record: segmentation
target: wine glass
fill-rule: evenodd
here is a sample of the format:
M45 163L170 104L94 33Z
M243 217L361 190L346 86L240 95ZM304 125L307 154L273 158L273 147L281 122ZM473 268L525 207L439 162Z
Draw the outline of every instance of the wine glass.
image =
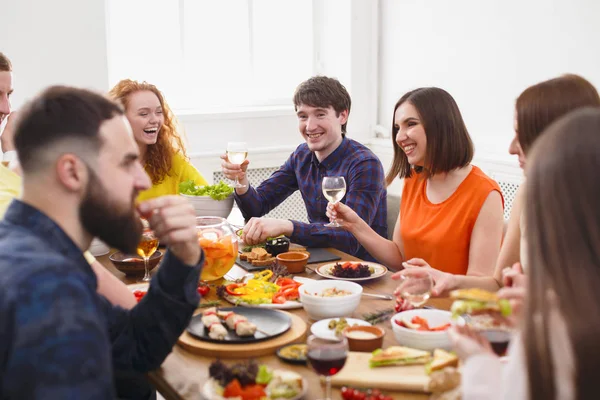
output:
M153 231L149 227L145 227L140 238L137 248L137 254L144 259L145 271L144 277L142 279L143 282L147 282L151 280L150 272L148 265L149 258L154 254L158 247L159 242Z
M248 150L246 142L228 142L226 151L229 162L233 164L240 165L244 162L248 154ZM238 176L236 175L234 186L236 188L243 188L248 187L239 183Z
M425 304L430 297L433 286L433 280L430 274L426 270L419 268L413 269L406 269L401 276L398 290L402 298L409 302L412 306L417 308Z
M346 192L346 183L344 177L338 176L340 177L324 177L322 183L322 190L325 197L330 202L334 204L340 201L344 196ZM335 219L333 221L323 226L330 227L340 227L340 226Z
M312 335L307 339L307 358L312 369L325 379L325 396L323 400L331 400L331 376L337 374L343 367L346 361L348 352L348 343L346 338L342 336L337 340L334 341L317 337L318 336Z

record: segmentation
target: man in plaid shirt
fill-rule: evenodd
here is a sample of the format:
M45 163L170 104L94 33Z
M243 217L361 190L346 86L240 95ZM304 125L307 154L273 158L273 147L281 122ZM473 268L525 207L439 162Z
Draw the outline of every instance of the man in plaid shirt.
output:
M256 188L250 187L246 174L248 159L240 165L229 163L226 154L222 156L222 171L228 179L237 179L244 187L235 189L235 199L247 222L243 235L243 241L249 245L263 242L269 237L285 234L295 243L310 247L333 247L364 260L375 260L349 232L339 228L323 226L329 221L326 215L327 201L321 190L323 176L344 176L346 183L346 194L342 201L351 208L377 232L385 238L387 234L386 192L383 167L379 159L368 148L346 136L346 127L351 105L351 99L345 87L336 79L320 76L311 78L299 85L294 95L294 103L299 125L299 130L305 142L298 147L281 167ZM261 218L292 194L300 189L307 210L309 223L281 219Z

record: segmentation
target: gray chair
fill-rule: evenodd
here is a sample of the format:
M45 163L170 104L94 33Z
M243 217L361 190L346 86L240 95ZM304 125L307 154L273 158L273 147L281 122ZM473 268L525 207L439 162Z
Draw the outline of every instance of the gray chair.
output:
M401 196L390 194L388 191L387 196L387 215L388 235L388 239L392 240L394 230L398 217L400 209Z

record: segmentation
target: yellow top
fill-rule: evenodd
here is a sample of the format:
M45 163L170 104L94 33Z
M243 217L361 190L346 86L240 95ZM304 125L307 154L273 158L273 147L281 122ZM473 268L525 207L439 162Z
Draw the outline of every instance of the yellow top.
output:
M20 195L21 189L21 177L3 165L0 164L0 219L3 218L6 211L12 200ZM83 254L89 264L91 264L96 261L95 257L87 251Z
M183 157L180 153L177 153L173 156L171 169L166 177L158 184L154 185L149 189L140 193L137 200L142 201L165 195L177 195L179 192L179 183L189 180L193 180L195 184L201 186L208 185L207 181L204 178L192 164Z
M0 219L2 219L8 207L12 200L20 195L21 187L21 177L17 174L12 171L8 168L1 164L0 165Z

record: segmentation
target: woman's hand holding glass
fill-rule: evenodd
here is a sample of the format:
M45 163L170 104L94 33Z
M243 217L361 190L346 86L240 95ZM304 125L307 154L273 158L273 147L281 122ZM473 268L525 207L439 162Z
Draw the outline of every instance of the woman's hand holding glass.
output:
M399 280L400 282L394 293L396 297L396 311L398 312L420 307L425 304L432 294L434 286L434 281L431 274L431 268L426 269L422 268L408 268L392 275L392 279Z
M330 204L336 204L340 202L346 193L346 183L344 177L338 176L331 177L324 177L322 181L322 190L323 194ZM327 227L339 227L341 226L334 217L331 222L325 225Z
M329 203L327 207L326 216L332 221L336 220L340 226L349 231L349 232L353 232L354 230L362 220L351 208L340 202L335 203Z

